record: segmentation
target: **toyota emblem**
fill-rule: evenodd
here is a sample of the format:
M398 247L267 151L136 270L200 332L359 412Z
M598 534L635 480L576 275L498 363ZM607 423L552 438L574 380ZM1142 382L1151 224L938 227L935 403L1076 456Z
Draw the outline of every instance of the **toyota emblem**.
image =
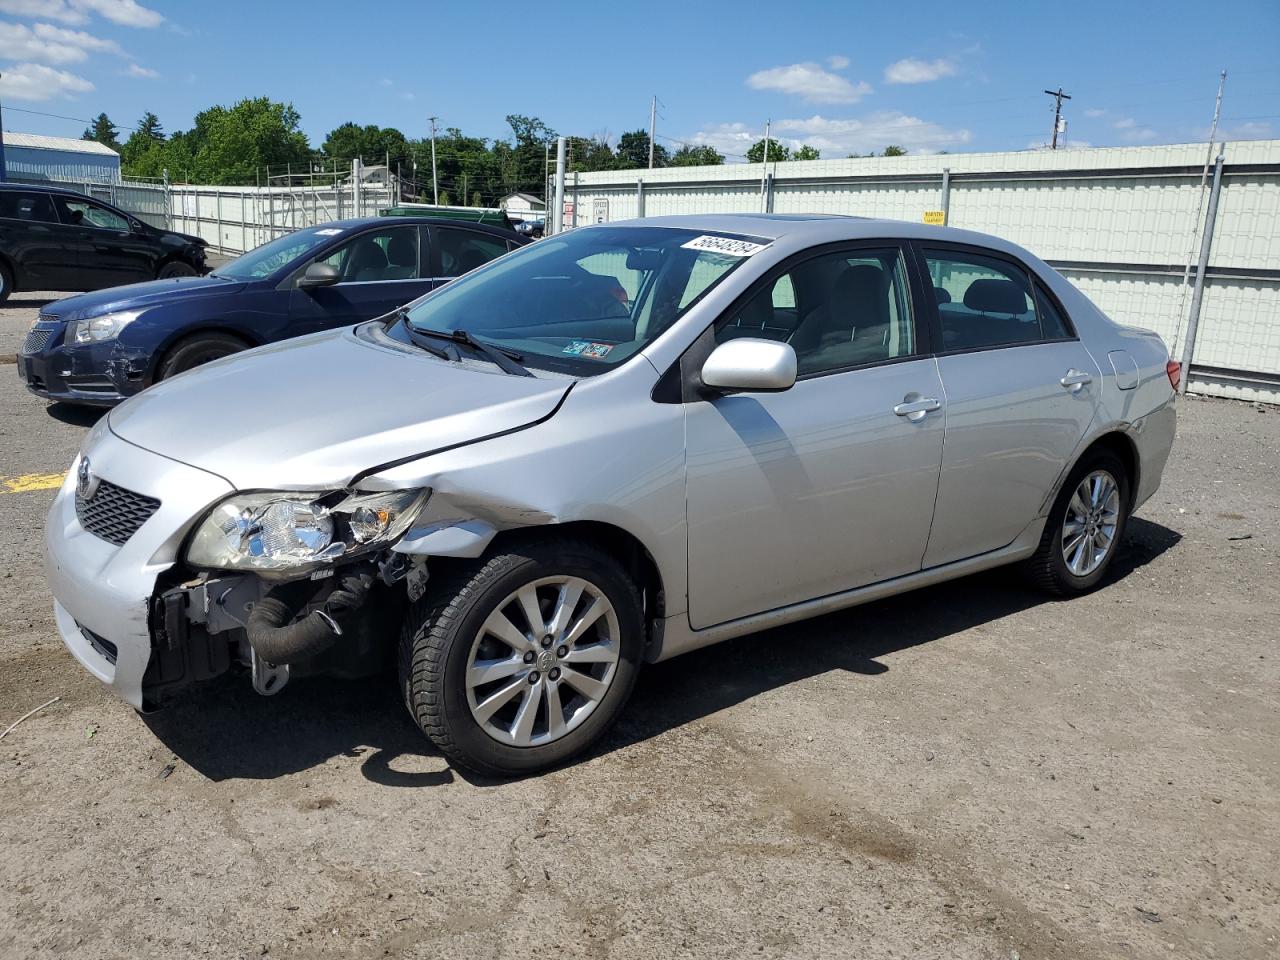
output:
M92 499L99 485L99 479L93 474L89 460L85 457L78 468L76 490L77 496L82 500Z

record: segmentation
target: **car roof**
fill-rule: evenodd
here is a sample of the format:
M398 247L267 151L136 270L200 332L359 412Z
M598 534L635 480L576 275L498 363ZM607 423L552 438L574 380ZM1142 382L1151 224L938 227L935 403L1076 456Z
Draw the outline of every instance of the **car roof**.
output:
M372 216L370 217L352 218L323 223L314 224L313 227L339 229L345 231L381 225L431 225L455 227L476 230L509 239L519 236L513 229L472 221L443 217L413 216Z
M43 192L78 197L82 198L88 196L82 192L67 188L52 185L33 183L13 182L0 182L0 191Z
M586 230L607 227L664 227L741 235L777 242L779 247L790 249L843 240L905 239L941 241L979 246L1005 252L1024 259L1032 255L1021 247L995 236L972 231L905 221L821 213L805 214L729 213L725 214L694 214L651 217L586 226Z

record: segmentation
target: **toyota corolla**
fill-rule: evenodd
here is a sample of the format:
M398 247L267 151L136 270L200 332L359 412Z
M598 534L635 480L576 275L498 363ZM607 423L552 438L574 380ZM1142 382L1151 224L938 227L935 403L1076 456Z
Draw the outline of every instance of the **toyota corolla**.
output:
M1042 260L1002 239L952 229L844 217L700 216L659 218L581 228L515 251L382 319L262 347L166 380L112 410L88 435L47 520L47 566L60 634L81 663L136 709L153 709L193 684L232 670L265 695L309 674L361 675L397 663L404 702L420 727L452 761L491 775L520 775L562 762L585 749L619 716L642 666L735 636L1015 562L1048 592L1065 597L1097 587L1117 554L1129 516L1157 489L1174 438L1177 366L1156 334L1114 323Z

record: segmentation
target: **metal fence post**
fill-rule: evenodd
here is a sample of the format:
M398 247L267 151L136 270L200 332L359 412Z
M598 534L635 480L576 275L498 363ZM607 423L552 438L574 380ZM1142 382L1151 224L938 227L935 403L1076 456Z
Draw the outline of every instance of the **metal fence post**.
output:
M557 137L555 177L555 201L554 216L555 228L554 233L558 234L564 230L564 219L563 215L565 188L566 154L566 137Z
M1182 371L1178 392L1185 394L1188 386L1202 302L1205 277L1214 230L1221 189L1225 142L1220 144L1214 168L1214 172L1192 298L1182 356Z
M766 176L765 195L765 213L771 213L774 211L774 198L775 174L771 172Z
M636 191L637 217L642 218L646 217L645 210L645 199L644 183L642 179L637 178Z
M577 227L578 209L578 190L579 176L576 170L574 176L572 196L572 204L573 212L571 218L571 227Z
M949 223L950 181L950 168L943 168L942 175L941 200L941 207L943 215L943 225L948 227Z
M221 250L223 238L222 223L221 198L222 195L220 189L215 192L215 208L217 232L217 245Z

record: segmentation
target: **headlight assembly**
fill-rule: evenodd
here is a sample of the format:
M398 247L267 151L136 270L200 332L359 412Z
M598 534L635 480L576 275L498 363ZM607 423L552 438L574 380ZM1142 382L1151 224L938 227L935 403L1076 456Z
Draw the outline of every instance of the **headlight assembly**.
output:
M187 550L187 561L195 567L267 571L299 571L387 545L401 537L428 496L430 490L409 490L384 493L337 492L322 494L287 492L264 492L233 495L216 506L198 527Z
M134 321L143 311L140 310L111 313L76 322L72 327L71 340L75 345L113 339L130 323Z

